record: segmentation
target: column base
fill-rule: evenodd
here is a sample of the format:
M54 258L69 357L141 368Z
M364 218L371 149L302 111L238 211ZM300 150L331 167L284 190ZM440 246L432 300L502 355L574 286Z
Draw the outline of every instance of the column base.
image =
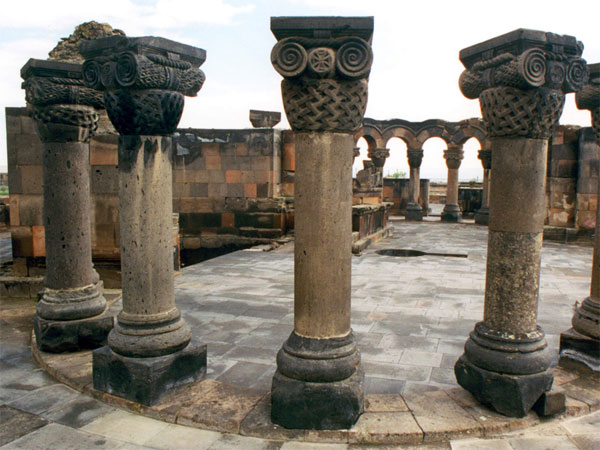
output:
M489 208L487 207L481 207L475 214L475 223L481 225L489 225Z
M278 371L274 374L271 394L272 402L271 418L272 422L284 427L292 429L306 429L325 430L348 429L355 424L363 410L364 391L363 393L364 375L360 367L352 376L344 380L333 382L310 382L289 378Z
M103 313L96 316L84 319L74 320L50 320L41 318L37 313L34 318L34 329L37 347L43 351L52 353L73 352L85 349L94 349L106 345L108 335L114 325L114 317L107 308Z
M93 351L93 388L148 406L155 404L165 395L174 389L197 380L206 375L207 357L207 346L190 344L185 348L172 354L158 357L140 358L125 357L114 352L107 345Z
M585 373L600 374L600 340L581 334L572 328L560 334L559 365L566 369L574 370Z
M410 203L406 206L405 215L405 220L408 221L422 221L424 216L423 211L420 205L415 203Z
M458 205L454 204L446 204L442 212L441 217L441 221L444 222L455 223L460 222L462 218L462 214L460 209Z
M489 371L476 366L470 362L466 355L462 355L455 365L455 373L458 384L471 393L479 402L490 406L499 413L511 417L524 417L543 394L551 389L553 381L553 374L551 368L539 373L528 375L514 375Z
M286 428L323 430L348 429L356 422L363 410L364 394L364 374L360 366L360 355L351 332L347 336L340 338L319 339L302 337L293 332L277 355L277 370L273 378L271 394L272 400L271 418L273 422Z

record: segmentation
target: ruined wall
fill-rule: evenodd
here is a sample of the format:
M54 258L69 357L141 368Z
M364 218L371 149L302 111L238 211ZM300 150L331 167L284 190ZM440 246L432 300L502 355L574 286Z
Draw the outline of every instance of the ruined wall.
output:
M589 230L595 230L596 213L598 205L598 188L600 168L600 155L599 147L594 141L593 133L591 128L583 128L579 136L579 150L577 178L576 217L576 227L580 229Z
M286 229L286 201L281 196L282 131L262 128L242 130L214 130L192 129L179 130L174 139L176 150L173 177L173 211L179 213L180 230L183 250L226 245L253 245L282 235Z
M226 246L245 247L267 242L282 235L293 223L293 206L282 196L282 130L265 129L211 130L191 129L179 130L174 137L175 149L173 177L173 211L179 214L180 243L183 250ZM36 276L44 273L45 248L44 244L42 170L42 147L32 119L27 115L26 108L6 108L10 203L10 218L15 276ZM119 266L120 250L119 231L118 137L103 120L107 133L93 137L90 143L90 157L92 210L92 249L96 268L106 281L109 270ZM287 189L293 196L293 148L287 153L291 160L283 158L284 166L292 169L291 181L286 184Z
M383 178L383 201L386 202L392 203L389 213L393 215L404 215L409 199L409 184L410 180L407 178ZM428 215L429 205L429 197L430 181L427 179L420 179L420 184L419 203L425 216Z

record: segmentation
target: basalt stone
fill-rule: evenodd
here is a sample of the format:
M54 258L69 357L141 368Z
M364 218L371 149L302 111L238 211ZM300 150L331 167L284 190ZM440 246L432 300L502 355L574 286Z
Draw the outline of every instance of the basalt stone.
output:
M335 429L348 429L356 422L359 416L363 411L363 397L364 373L359 369L350 377L342 381L323 383L308 382L290 378L283 375L278 371L274 374L271 394L272 398L272 404L271 417L273 422L286 428L326 430Z
M480 402L490 406L501 414L511 417L524 417L543 394L551 389L553 381L553 376L551 368L540 373L529 375L510 375L489 371L478 367L471 363L467 357L464 355L459 358L455 366L455 374L458 383L469 392Z
M206 374L207 357L207 346L191 344L179 352L159 357L139 358L126 357L115 353L107 346L101 347L93 352L93 382L94 388L144 405L152 405L158 402L160 398L170 391L178 387L195 381L201 378Z
M114 317L107 309L104 313L90 318L75 320L48 320L41 318L37 313L34 318L34 328L36 340L36 344L39 349L46 352L57 353L75 351L83 349L93 349L106 345L108 335L114 324Z
M542 395L534 405L533 408L540 417L549 417L564 412L566 409L566 398L565 394L562 390L558 391L553 389L552 391L546 392Z
M583 335L572 328L560 334L560 352L559 365L564 368L571 369L586 373L600 373L600 341L591 337Z
M441 220L444 222L455 223L459 222L462 218L461 210L458 205L454 204L446 204L443 211L441 215Z
M476 212L475 217L475 223L481 225L488 225L489 223L489 208L487 207L482 207Z
M405 220L410 221L422 221L423 219L423 211L421 207L417 204L409 203L406 208L405 215Z

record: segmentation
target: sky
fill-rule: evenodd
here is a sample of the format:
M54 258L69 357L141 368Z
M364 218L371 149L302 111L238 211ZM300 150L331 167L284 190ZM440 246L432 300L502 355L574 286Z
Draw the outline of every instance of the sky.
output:
M69 36L78 24L92 20L107 23L131 36L158 35L207 50L207 59L202 67L208 79L196 98L187 98L180 127L207 128L249 128L249 109L283 111L280 89L281 78L271 66L269 54L276 41L270 31L270 16L374 16L375 27L373 39L374 60L369 81L369 98L366 116L381 120L396 118L419 121L435 118L454 121L480 116L478 101L465 99L458 87L458 78L463 69L457 55L461 49L519 28L527 28L574 36L585 44L583 56L589 63L600 62L600 34L598 30L600 3L596 0L507 0L494 2L463 0L446 1L436 0L405 1L399 0L149 0L23 0L3 2L0 24L0 171L6 171L6 140L4 107L24 105L24 93L21 89L20 68L31 58L44 59L61 38ZM438 137L425 142L421 178L446 179L446 169L442 154L445 145ZM472 139L465 144L465 156L460 171L460 180L482 179L482 167L476 156L479 145ZM397 138L388 143L391 153L383 173L408 172L405 145ZM589 112L576 110L573 94L569 93L561 120L563 124L590 126ZM355 163L355 172L366 156L366 144L361 141L362 153ZM284 117L278 128L290 127Z

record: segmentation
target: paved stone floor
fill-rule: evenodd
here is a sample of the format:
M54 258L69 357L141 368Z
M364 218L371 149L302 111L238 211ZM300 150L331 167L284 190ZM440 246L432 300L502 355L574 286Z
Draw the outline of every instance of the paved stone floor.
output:
M415 392L455 386L451 368L475 322L481 319L485 273L486 229L470 225L412 224L398 222L393 238L373 245L360 257L353 258L353 327L361 347L367 379L367 393ZM31 357L30 338L34 302L22 299L2 299L0 313L0 448L41 449L85 449L89 448L154 449L194 448L201 449L324 449L369 448L355 445L299 442L259 439L174 425L137 415L106 405L56 382L38 368ZM186 268L176 280L177 300L198 341L207 343L209 348L209 378L262 390L268 390L276 352L292 329L293 279L293 256L290 245L268 253L250 251L238 252ZM573 303L588 295L592 248L547 243L544 247L541 285L540 321L553 348L557 347L558 334L569 326ZM600 449L600 410L583 417L546 423L491 439L463 439L418 448L445 449ZM398 258L378 255L374 251L386 248L401 248L443 253L467 253L467 258L434 257Z

